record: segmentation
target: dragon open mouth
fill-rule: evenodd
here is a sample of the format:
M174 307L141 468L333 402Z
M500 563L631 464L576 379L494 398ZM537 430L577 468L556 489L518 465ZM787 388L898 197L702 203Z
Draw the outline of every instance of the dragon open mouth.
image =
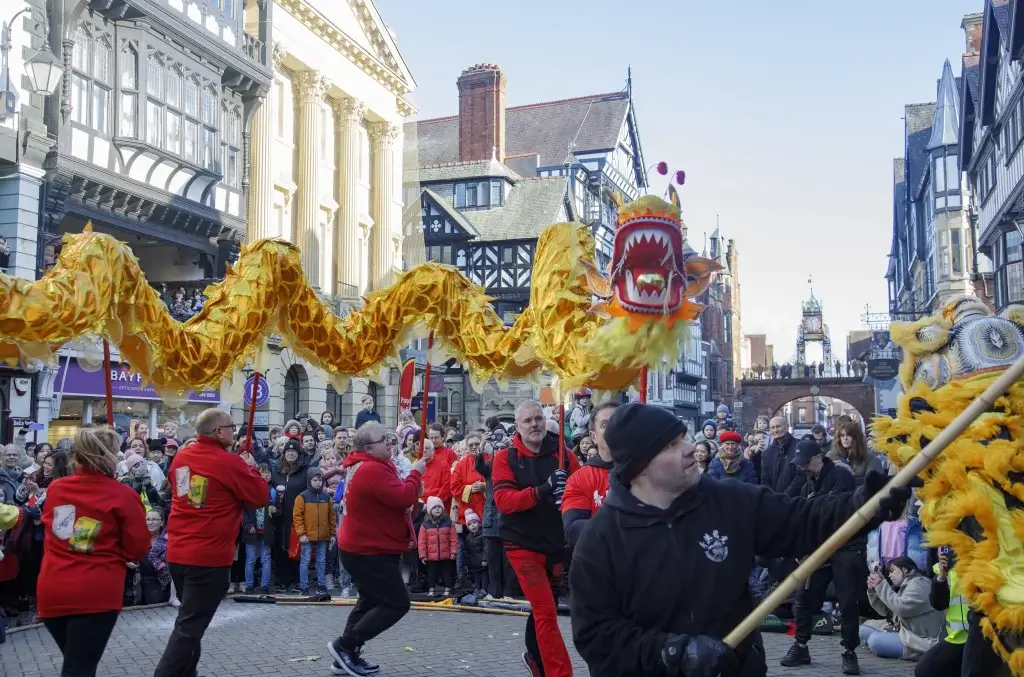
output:
M615 258L619 265L612 275L612 282L620 304L626 309L634 312L655 313L673 313L682 306L685 279L682 273L682 236L678 225L653 220L624 225L617 231L615 241Z

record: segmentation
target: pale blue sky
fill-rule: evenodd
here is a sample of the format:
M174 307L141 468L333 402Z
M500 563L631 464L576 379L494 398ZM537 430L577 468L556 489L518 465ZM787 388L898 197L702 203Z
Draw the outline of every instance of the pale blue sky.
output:
M964 14L982 9L981 0L735 0L731 2L676 0L514 0L499 3L476 0L374 0L385 22L395 30L401 51L419 85L413 97L420 119L457 113L456 79L463 68L478 63L498 63L508 77L508 106L620 90L630 64L643 151L648 165L662 159L688 174L681 194L692 246L700 251L719 214L723 235L735 239L739 250L743 333L767 333L780 363L793 356L801 301L806 298L808 274L813 275L815 294L823 301L835 352L844 355L847 331L860 327L865 303L882 313L888 304L884 278L891 233L892 158L902 156L903 104L933 100L944 60L949 57L958 76L965 41L959 25Z

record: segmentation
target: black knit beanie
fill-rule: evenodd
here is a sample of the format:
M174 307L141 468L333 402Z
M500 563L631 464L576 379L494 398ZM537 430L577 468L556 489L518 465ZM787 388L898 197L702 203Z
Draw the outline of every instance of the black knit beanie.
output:
M610 450L617 474L623 482L628 483L642 471L677 436L686 434L688 428L675 415L663 408L639 403L631 403L617 408L610 419L604 434L605 441Z

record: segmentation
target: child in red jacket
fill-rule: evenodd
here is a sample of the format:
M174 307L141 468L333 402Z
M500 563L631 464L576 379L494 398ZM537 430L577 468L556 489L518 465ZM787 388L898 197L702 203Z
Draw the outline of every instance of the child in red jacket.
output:
M419 556L426 566L428 591L428 595L433 596L435 592L435 586L439 581L444 587L444 596L450 596L455 574L455 563L458 551L458 535L452 520L446 515L442 500L436 496L430 496L426 501L427 514L420 528L418 539Z

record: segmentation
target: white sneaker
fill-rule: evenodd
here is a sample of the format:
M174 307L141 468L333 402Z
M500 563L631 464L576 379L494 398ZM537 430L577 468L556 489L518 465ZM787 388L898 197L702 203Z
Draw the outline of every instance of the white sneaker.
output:
M432 586L428 591L428 596L433 597L435 594L435 590Z
M171 607L176 608L180 608L181 604L180 600L175 597L170 599L169 599L168 603Z
M445 588L443 593L446 597L451 595L451 591L450 588Z

